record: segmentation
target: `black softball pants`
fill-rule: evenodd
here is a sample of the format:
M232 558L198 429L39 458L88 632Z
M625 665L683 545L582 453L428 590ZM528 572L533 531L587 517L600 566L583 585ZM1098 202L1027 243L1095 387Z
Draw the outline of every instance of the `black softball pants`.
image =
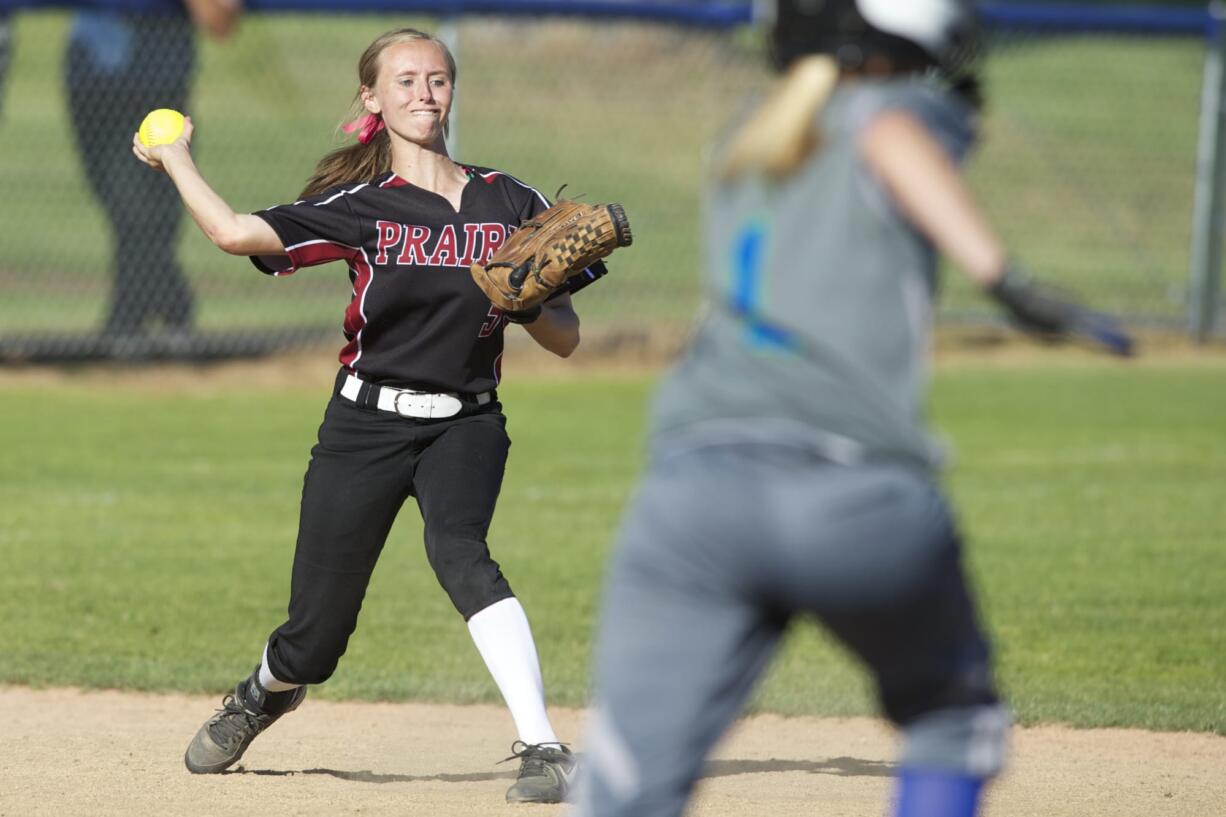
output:
M361 407L335 393L328 406L305 477L298 538L294 560L288 620L274 631L268 643L268 665L275 677L288 683L317 684L331 677L354 629L369 580L398 511L409 496L415 497L423 517L426 553L439 581L465 620L489 605L514 595L496 562L490 557L486 537L502 482L510 442L499 403L467 408L454 418L419 420Z

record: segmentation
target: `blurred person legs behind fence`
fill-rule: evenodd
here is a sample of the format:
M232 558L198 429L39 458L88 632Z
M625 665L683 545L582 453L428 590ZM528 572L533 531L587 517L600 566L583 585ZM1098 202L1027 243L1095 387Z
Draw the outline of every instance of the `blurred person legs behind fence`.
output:
M142 336L159 321L167 330L190 331L194 315L194 297L175 252L182 211L174 185L163 175L147 173L130 159L131 134L148 111L159 107L184 109L195 58L194 32L190 21L184 16L123 15L105 12L85 12L77 16L70 37L65 72L72 123L82 162L92 190L106 211L113 243L112 268L113 284L103 330L108 337Z
M242 7L238 0L190 0L185 4L168 0L162 12L138 13L91 9L78 14L74 20L65 57L65 84L73 129L86 177L109 222L112 243L112 288L102 331L107 338L139 342L158 324L171 335L184 335L192 329L196 311L195 297L175 252L182 212L173 184L162 175L146 173L130 159L131 136L146 113L157 108L186 109L196 60L196 28L215 38L228 35Z

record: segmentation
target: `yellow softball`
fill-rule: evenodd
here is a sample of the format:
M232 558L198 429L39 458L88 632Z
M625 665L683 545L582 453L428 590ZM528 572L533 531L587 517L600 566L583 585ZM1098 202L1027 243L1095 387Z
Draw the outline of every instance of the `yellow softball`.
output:
M142 144L147 147L172 143L183 133L185 120L183 115L176 110L163 108L154 110L147 114L141 123L139 129L139 139Z

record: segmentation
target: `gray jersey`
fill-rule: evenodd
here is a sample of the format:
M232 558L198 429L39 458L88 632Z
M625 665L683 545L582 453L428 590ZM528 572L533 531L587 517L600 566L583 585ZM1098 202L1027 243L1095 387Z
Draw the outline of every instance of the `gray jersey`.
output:
M596 689L576 817L679 817L710 748L741 710L795 615L814 614L871 670L884 711L907 736L901 768L980 781L999 770L1008 722L991 683L988 642L980 629L960 562L961 544L948 506L928 468L935 460L921 417L929 319L936 274L934 251L892 208L889 197L859 159L855 140L873 116L886 109L910 110L954 156L961 156L971 139L970 113L943 92L920 82L888 81L840 88L822 117L826 143L794 177L775 185L752 179L714 189L706 219L708 311L685 358L663 384L657 402L653 457L623 519L608 579L595 655Z
M939 459L922 420L930 323L937 269L934 248L895 210L884 188L858 157L857 137L879 112L899 109L914 115L957 162L973 142L972 112L952 95L924 79L840 85L819 118L823 144L797 173L777 184L754 176L716 187L709 196L706 216L704 285L709 303L689 350L660 388L655 407L655 432L662 437L705 435L721 439L787 431L809 439L835 461L891 457L930 467Z

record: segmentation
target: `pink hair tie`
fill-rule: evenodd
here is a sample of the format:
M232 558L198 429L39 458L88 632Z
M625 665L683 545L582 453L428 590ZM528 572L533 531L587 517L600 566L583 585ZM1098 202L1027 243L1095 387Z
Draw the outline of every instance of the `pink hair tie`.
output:
M347 133L359 131L357 141L364 145L369 144L374 138L376 134L385 129L385 123L379 114L368 113L342 127L343 131Z

